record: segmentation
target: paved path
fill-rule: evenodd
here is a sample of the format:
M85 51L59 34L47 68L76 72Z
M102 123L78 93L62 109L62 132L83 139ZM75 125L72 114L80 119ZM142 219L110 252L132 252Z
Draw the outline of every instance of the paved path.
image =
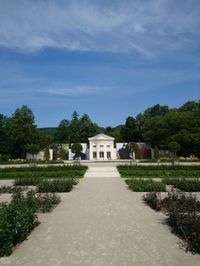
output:
M184 252L178 245L179 239L171 233L167 226L162 224L164 216L155 212L143 204L141 199L142 193L135 193L128 190L123 180L119 178L119 175L115 167L92 167L86 174L86 176L73 191L62 195L62 201L59 205L52 213L40 216L42 223L34 230L27 241L24 241L10 257L0 259L0 265L15 266L126 266L186 266L190 265L195 266L200 265L200 256Z

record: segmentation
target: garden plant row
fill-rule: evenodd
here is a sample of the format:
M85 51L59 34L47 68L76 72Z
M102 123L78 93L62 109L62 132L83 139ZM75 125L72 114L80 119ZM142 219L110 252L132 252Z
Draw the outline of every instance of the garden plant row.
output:
M190 194L188 195L183 192L175 191L172 190L168 195L163 198L161 197L160 193L154 192L150 192L146 194L143 198L144 202L148 205L153 209L157 211L163 211L167 216L166 222L171 228L173 233L174 233L178 236L184 240L184 246L187 251L191 251L192 253L196 253L200 254L200 201L197 200L196 197Z
M166 190L166 185L170 185L177 189L187 192L200 192L200 180L198 179L186 180L188 179L176 179L178 178L172 179L173 178L164 179L161 181L155 181L151 179L145 179L139 178L141 179L126 179L125 181L131 190L138 192L148 192L152 191L159 192L165 192Z
M13 193L11 203L1 203L0 206L0 256L10 255L12 252L15 245L25 240L32 230L39 224L37 214L37 212L49 212L56 205L60 202L60 197L54 194L37 194L33 191L30 191L25 195L20 192Z
M45 167L21 168L11 168L1 169L0 172L0 179L14 179L32 177L36 177L41 178L39 177L60 178L65 178L74 177L79 178L83 177L87 169L87 167L83 166L62 166L54 167L56 166L52 166L50 167Z

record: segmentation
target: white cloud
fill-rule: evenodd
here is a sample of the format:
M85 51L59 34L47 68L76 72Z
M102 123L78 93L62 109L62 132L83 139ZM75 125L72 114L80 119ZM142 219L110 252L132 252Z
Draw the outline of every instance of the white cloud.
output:
M79 86L74 86L63 88L52 88L44 90L41 91L50 94L66 96L73 96L89 94L100 93L106 89L104 88L90 86L86 86L83 85Z
M68 50L93 51L124 52L138 52L147 57L164 52L183 48L189 46L198 46L200 37L199 26L200 28L200 4L199 0L154 0L150 1L134 0L115 1L81 0L62 0L58 1L54 0L32 0L28 1L24 0L9 0L0 2L0 46L25 51L36 51L47 47L58 48L64 48Z

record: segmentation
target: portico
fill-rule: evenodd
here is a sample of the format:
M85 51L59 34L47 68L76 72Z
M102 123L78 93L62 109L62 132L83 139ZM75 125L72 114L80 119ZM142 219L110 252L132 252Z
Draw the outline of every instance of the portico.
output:
M116 158L116 150L114 147L114 138L101 133L95 136L88 139L89 141L89 160L115 160Z

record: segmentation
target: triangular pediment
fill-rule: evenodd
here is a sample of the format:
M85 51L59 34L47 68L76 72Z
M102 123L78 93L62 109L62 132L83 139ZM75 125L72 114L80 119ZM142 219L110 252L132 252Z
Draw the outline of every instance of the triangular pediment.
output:
M102 133L99 134L90 138L89 137L89 141L99 141L97 140L102 141L114 141L114 138Z

